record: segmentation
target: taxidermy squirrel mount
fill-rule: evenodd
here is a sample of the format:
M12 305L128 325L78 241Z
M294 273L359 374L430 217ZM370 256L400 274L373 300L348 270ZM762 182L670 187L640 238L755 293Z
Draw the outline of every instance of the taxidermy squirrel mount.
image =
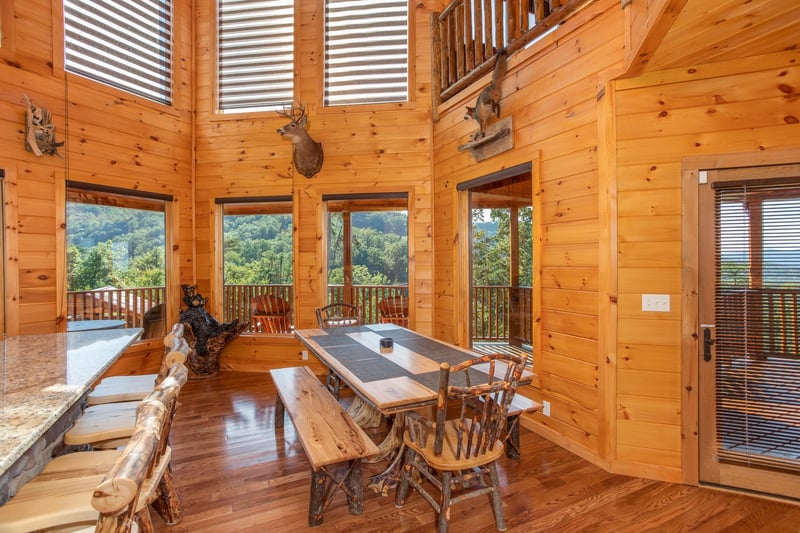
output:
M471 140L478 140L486 136L486 127L491 116L495 115L498 119L500 115L501 83L506 71L506 60L507 50L504 48L497 53L494 71L489 85L482 90L478 97L474 107L466 106L467 112L465 115L465 120L474 120L478 123L479 129L472 135Z
M278 134L291 140L293 144L293 162L296 169L307 178L311 178L320 171L323 163L324 156L321 143L314 141L307 132L307 119L305 105L293 105L288 110L284 107L283 111L275 111L279 116L289 118L290 122L276 130Z

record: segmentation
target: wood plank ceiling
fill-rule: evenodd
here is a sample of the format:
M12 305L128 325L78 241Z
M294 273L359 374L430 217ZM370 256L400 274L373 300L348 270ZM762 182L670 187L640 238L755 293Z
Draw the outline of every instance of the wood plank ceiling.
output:
M644 69L648 72L699 64L737 59L800 48L800 3L796 0L691 0L686 3Z

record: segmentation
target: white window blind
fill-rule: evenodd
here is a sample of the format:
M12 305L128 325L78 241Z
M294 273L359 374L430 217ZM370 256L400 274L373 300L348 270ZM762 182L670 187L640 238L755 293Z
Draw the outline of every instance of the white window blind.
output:
M172 0L64 0L64 28L65 70L85 77L164 104L172 103Z
M218 109L223 112L243 112L281 107L292 102L293 92L294 0L218 0Z
M408 2L404 0L379 0L368 2L357 0L327 0L325 15L325 85L324 90L325 106L338 105L401 102L408 101Z

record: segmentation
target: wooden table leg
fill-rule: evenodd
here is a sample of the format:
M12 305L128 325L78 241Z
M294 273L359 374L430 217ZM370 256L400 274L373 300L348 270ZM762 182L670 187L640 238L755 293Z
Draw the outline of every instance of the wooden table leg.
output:
M389 491L398 485L402 473L403 459L405 448L403 441L403 435L405 423L405 418L402 413L398 413L395 417L392 427L386 437L378 446L380 453L367 460L371 463L390 458L393 453L394 455L390 463L384 471L372 477L368 486L373 491L387 497Z
M347 410L347 412L356 423L356 424L362 428L372 428L379 427L382 421L383 415L375 407L361 399L359 396L356 396Z

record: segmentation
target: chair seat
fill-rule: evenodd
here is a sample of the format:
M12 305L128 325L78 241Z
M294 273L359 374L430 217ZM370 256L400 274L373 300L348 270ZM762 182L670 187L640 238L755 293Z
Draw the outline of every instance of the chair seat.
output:
M421 446L413 440L407 429L404 435L404 444L423 456L426 462L434 469L449 471L465 470L481 466L498 459L504 454L504 444L497 439L492 449L477 457L465 458L463 456L459 459L456 458L456 446L458 442L457 431L458 420L448 420L445 424L443 446L441 455L436 455L434 451L434 438L428 438L425 446Z
M102 404L88 407L69 430L64 434L64 443L68 445L76 445L93 444L116 439L126 439L132 435L136 421L136 409L140 401Z
M153 390L158 374L147 374L145 375L113 376L105 378L91 391L87 397L87 402L89 406L94 405L118 402L136 401L141 400Z
M20 491L8 502L0 508L0 533L26 532L66 524L87 524L87 530L92 531L97 520L98 512L92 505L92 494L97 486L122 454L122 450L77 452L58 457L49 462L38 476L21 487ZM143 483L136 509L141 510L151 502L155 493L157 482L168 469L172 449L168 446L154 469L153 474Z

